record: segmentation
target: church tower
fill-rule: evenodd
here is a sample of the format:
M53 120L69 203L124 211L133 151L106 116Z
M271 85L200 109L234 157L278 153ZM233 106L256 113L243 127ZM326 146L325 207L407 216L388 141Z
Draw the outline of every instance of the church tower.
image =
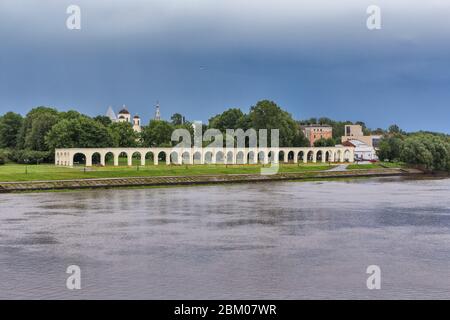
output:
M141 132L141 127L140 123L141 121L139 116L137 115L135 115L133 119L133 130L136 132Z
M126 122L130 123L131 121L131 116L125 105L124 104L122 110L119 111L118 116L118 121L121 122Z
M111 106L110 105L105 115L113 122L117 122L117 117L113 110Z
M154 120L161 120L160 111L160 107L159 102L157 102L156 107Z

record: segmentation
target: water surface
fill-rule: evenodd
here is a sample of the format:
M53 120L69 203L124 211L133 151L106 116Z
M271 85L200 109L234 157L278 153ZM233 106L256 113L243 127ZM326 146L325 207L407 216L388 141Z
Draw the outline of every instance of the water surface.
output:
M450 298L450 180L406 180L402 178L382 178L361 180L328 182L291 182L150 189L82 191L62 193L45 193L0 195L0 298L63 299L81 298L170 299L239 299L382 298ZM73 264L80 266L82 273L82 289L76 292L66 289L66 267ZM382 290L368 290L366 286L366 267L373 264L380 265L382 272Z

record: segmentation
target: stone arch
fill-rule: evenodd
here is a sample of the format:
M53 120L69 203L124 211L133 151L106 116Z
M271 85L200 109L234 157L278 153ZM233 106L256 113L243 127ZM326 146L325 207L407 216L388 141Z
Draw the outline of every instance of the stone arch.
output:
M244 153L243 151L239 151L236 156L236 163L239 164L243 164L245 163L244 158Z
M345 149L344 152L344 162L349 162L351 159L351 151L349 149Z
M92 165L105 165L101 162L103 162L102 156L100 152L96 151L97 152L93 152L91 156Z
M112 151L109 151L104 154L104 165L106 166L110 165L114 165L115 155Z
M278 154L278 161L280 161L285 162L286 152L284 150L280 150Z
M87 155L82 152L76 152L73 156L72 158L74 166L75 165L87 165Z
M173 164L178 164L179 162L179 156L178 152L174 151L173 150L170 154L170 163Z
M181 156L182 158L182 163L185 164L191 164L190 153L191 152L186 151L184 152L183 152Z
M249 151L247 154L247 163L249 164L253 164L257 163L257 161L254 151Z
M218 151L216 154L216 163L224 163L224 153L222 151Z
M118 165L125 166L123 165L128 165L129 160L129 154L125 151L120 151L118 154Z
M200 151L198 151L193 154L193 164L200 164L202 163L201 159L202 161L202 155Z
M324 157L324 154L322 150L318 150L317 152L316 150L316 161L321 161L319 162L323 161Z
M297 155L297 162L300 161L304 162L305 160L305 152L303 151L299 151Z
M287 155L288 162L293 161L294 161L295 156L295 152L291 150L290 150Z
M145 164L150 164L155 162L155 155L153 151L148 151L144 153L146 154L145 155L144 158L146 163ZM148 163L147 162L148 160Z
M167 155L165 151L159 151L157 155L158 162L159 161L167 161Z
M334 161L333 156L333 152L332 150L328 150L326 153L325 161L328 162L332 162Z
M341 150L337 150L335 153L335 161L337 162L341 162L341 157L342 153Z
M313 161L314 159L314 152L315 151L312 150L308 151L306 160L309 161Z
M263 151L259 151L258 154L258 162L260 163L264 163L265 159L265 152Z
M207 151L204 156L204 163L211 164L213 161L213 153L211 151Z
M136 166L138 165L142 165L142 159L143 161L144 159L144 164L145 166L145 158L143 159L142 154L142 153L138 151L133 151L131 155L131 163L127 163L130 165Z
M228 151L227 154L226 159L226 163L229 164L233 164L234 162L234 153L232 151Z

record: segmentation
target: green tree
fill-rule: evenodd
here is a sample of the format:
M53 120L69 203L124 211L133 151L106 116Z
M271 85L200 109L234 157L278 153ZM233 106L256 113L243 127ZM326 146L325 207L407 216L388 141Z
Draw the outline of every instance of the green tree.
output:
M390 126L389 125L388 132L391 134L397 134L401 133L401 130L399 126L395 124L394 124Z
M114 145L113 139L108 129L100 123L84 116L79 118L71 119L70 120L66 119L61 121L52 127L45 138L45 140L48 149L53 150L56 148L93 148L110 147Z
M70 111L63 112L59 112L59 117L61 120L68 119L68 120L77 118L82 117L86 117L86 116L82 114L77 111L73 110L68 110Z
M26 150L15 150L11 153L10 158L14 161L18 163L29 164L35 164L39 163L48 162L52 160L53 156L52 152L48 151L40 151L30 150L24 149Z
M258 102L256 105L251 107L249 114L251 127L258 131L260 129L267 129L268 146L271 142L270 131L272 129L279 129L279 145L285 147L294 146L294 142L299 138L297 136L301 134L298 124L295 122L290 114L280 108L274 101L264 100Z
M8 150L1 150L0 148L0 165L4 165L7 161L11 159L11 152Z
M118 122L110 125L109 129L114 142L114 146L119 147L134 147L138 145L139 136L133 129L132 125L127 122Z
M209 127L220 130L224 135L227 129L236 129L240 128L246 130L240 125L244 125L245 121L244 117L245 117L244 113L239 109L235 108L231 108L209 119Z
M182 125L184 122L184 118L180 113L176 113L171 116L171 123L173 126Z
M11 112L7 112L4 116L0 117L0 148L16 148L17 146L18 135L23 123L23 119L21 115Z
M18 136L17 149L28 149L38 151L48 151L45 141L45 136L60 119L58 112L54 109L46 107L39 107L31 110L26 116L24 120Z
M335 140L332 138L324 139L326 138L322 138L320 139L315 141L314 144L315 147L334 147L335 145Z
M403 142L403 136L399 135L396 135L392 136L384 136L380 141L378 147L377 156L382 160L387 160L394 161L399 160L400 156L400 153Z
M145 147L154 147L171 146L171 136L174 128L171 124L166 121L160 120L151 120L148 126L144 127L142 133L142 142Z
M431 152L427 148L423 141L413 137L414 138L408 138L402 146L401 155L401 160L409 164L410 164L422 167L426 169L432 170L433 166L433 156Z
M404 142L401 149L400 156L401 160L409 164L423 168L430 171L450 171L450 144L449 139L441 136L430 134L424 134L414 134L407 137Z
M298 130L294 138L293 145L295 147L308 147L310 146L309 141L305 136L302 130Z
M386 133L385 130L381 129L383 128L378 128L376 129L371 131L371 134L374 135L384 135Z
M106 127L112 124L112 123L111 119L107 116L95 116L97 117L92 118L96 121L100 123Z

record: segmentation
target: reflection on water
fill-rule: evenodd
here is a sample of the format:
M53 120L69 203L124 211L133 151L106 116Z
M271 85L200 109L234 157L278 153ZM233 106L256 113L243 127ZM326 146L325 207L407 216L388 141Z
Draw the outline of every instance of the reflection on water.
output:
M293 182L131 190L105 190L74 192L0 195L0 298L65 298L216 299L392 298L450 298L450 180L406 180L398 178L327 182ZM82 272L82 291L66 290L66 267L72 264L80 265ZM382 272L382 290L366 289L366 267L372 264L380 265Z

